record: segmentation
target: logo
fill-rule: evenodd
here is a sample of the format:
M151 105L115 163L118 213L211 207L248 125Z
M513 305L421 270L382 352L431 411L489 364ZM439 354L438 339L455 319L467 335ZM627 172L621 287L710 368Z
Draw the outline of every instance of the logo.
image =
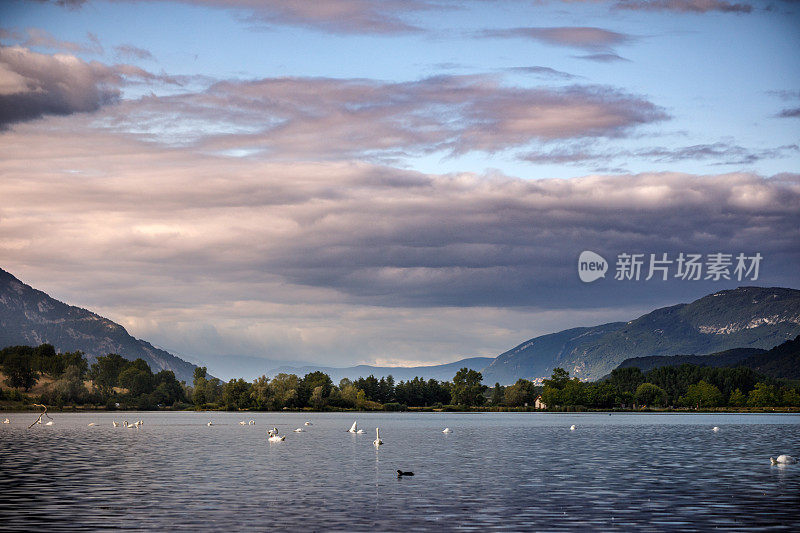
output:
M592 282L600 278L604 278L608 268L608 263L603 257L596 253L591 251L583 251L580 255L578 261L578 274L581 280L586 283Z

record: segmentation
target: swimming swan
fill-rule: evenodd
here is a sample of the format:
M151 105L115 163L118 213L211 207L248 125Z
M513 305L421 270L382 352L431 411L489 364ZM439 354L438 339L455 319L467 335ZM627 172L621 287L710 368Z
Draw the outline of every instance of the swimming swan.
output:
M571 425L570 430L573 431L577 428L576 427L575 425Z
M240 423L238 424L243 425L247 425L247 422L243 420L242 420L238 422Z
M10 424L10 422L9 418L5 418L3 422L5 424Z
M353 425L351 427L348 431L348 432L353 433L357 433L357 421L354 421Z
M295 432L302 432L306 431L302 428L298 428L293 431Z
M721 429L719 427L715 426L712 429L713 432L717 432Z
M211 427L212 425L213 427L213 422L211 421L210 420L207 424L207 426Z
M305 426L309 426L313 425L310 421L306 421L304 424Z
M356 432L356 434L363 434L366 432L362 429L358 429Z
M447 434L452 433L452 430L448 427L447 427L441 432Z
M43 425L47 426L51 426L53 425L53 421L52 420L47 422Z
M93 427L97 425L93 422L90 422L88 425L88 427Z
M376 427L376 438L373 442L373 443L375 447L379 447L380 445L384 444L379 435L379 428Z
M771 465L784 464L793 464L798 462L797 459L789 455L782 454L775 458L770 457Z
M252 420L252 419L248 421L248 425L255 425L255 420Z
M113 427L119 427L120 424L118 422L114 421L112 421Z
M286 436L279 436L277 430L278 429L272 428L275 430L270 430L268 434L271 436L268 439L269 442L280 442L285 440Z

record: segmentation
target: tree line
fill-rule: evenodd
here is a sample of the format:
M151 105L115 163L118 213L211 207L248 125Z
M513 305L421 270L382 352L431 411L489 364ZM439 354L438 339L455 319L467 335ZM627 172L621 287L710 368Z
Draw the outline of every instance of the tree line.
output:
M551 377L540 384L521 378L514 385L488 387L482 384L482 373L466 368L460 369L450 382L419 378L396 382L392 376L377 378L373 375L352 380L345 378L335 385L327 374L319 371L300 376L282 373L270 378L264 375L250 382L240 378L225 382L209 375L206 367L196 367L191 385L178 381L172 371L164 370L154 373L143 359L128 360L117 354L102 355L90 367L82 352L57 353L50 343L36 347L16 346L0 350L0 363L9 386L28 391L44 376L53 382L38 399L42 403L59 406L84 404L103 405L112 408L154 409L159 407L240 410L316 409L403 410L410 408L445 408L532 409L538 397L551 410L666 408L761 407L800 407L800 382L767 378L746 367L716 368L688 364L656 368L644 373L639 368L619 368L598 382L582 382L561 368L554 369ZM0 399L19 399L17 391L0 391Z

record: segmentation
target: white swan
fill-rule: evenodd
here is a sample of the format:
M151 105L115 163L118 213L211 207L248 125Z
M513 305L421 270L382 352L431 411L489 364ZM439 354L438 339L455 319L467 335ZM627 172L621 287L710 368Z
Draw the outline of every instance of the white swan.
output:
M116 421L112 421L113 427L119 427L120 424Z
M380 428L376 427L376 438L373 442L373 443L375 447L379 447L380 445L384 444L379 435L379 429Z
M789 455L782 454L775 458L770 457L771 465L784 464L795 464L799 460Z
M363 434L366 432L362 429L358 429L356 432L356 434Z
M88 424L88 427L92 427L97 425L93 422L92 422Z
M10 422L9 418L5 418L3 422L5 424L10 424Z
M53 425L53 421L52 420L47 422L43 425L49 426L52 426Z
M717 432L721 429L719 427L715 426L712 429L713 432Z
M442 432L447 434L452 433L452 430L448 427L446 427Z
M243 425L247 425L247 422L243 420L242 420L238 422L240 423L238 424Z
M357 421L354 421L353 425L351 427L348 431L348 432L353 433L357 433Z
M306 421L304 424L305 426L309 426L313 425L310 421Z
M292 431L299 433L299 432L303 432L306 431L302 428L298 428Z
M213 422L211 421L210 420L207 424L208 427L213 426Z
M248 421L248 425L255 425L255 420L252 420L252 419Z
M570 430L572 431L576 430L576 426L574 424L570 426Z
M268 441L271 442L280 442L285 440L286 436L279 436L278 433L277 428L274 428L267 433L271 436L269 436Z

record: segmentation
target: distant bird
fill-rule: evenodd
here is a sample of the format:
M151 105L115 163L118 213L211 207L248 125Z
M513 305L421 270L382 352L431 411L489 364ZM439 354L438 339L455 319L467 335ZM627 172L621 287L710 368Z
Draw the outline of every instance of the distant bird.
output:
M721 429L719 427L715 426L712 429L713 432L717 432Z
M375 447L379 447L380 445L384 444L379 435L379 428L376 427L376 438L373 442L373 443Z
M397 476L398 478L406 476L414 476L414 473L409 471L410 472L405 472L398 469L397 472Z
M302 428L298 428L293 431L295 432L302 432L306 431Z
M577 428L576 427L575 425L571 425L570 430L573 431Z
M211 421L210 420L207 424L208 427L213 426L213 422Z
M786 464L795 464L799 460L789 455L782 454L775 458L770 457L771 465Z
M309 426L313 425L310 421L306 421L304 424L305 426Z
M119 427L120 424L118 422L114 421L112 421L113 427Z
M248 425L255 425L255 420L251 420L253 419L249 420Z
M348 431L348 432L353 433L357 433L357 421L354 421L353 425L351 427Z
M3 422L5 424L10 424L10 422L9 418L5 418Z
M47 422L43 425L49 426L52 426L53 425L53 421L52 420Z
M358 429L356 432L356 434L363 434L366 432L362 429Z
M97 425L93 422L92 422L87 425L90 427L96 426Z
M247 425L247 422L243 420L238 423L241 425Z
M447 427L441 432L447 434L452 433L452 430L448 427Z

